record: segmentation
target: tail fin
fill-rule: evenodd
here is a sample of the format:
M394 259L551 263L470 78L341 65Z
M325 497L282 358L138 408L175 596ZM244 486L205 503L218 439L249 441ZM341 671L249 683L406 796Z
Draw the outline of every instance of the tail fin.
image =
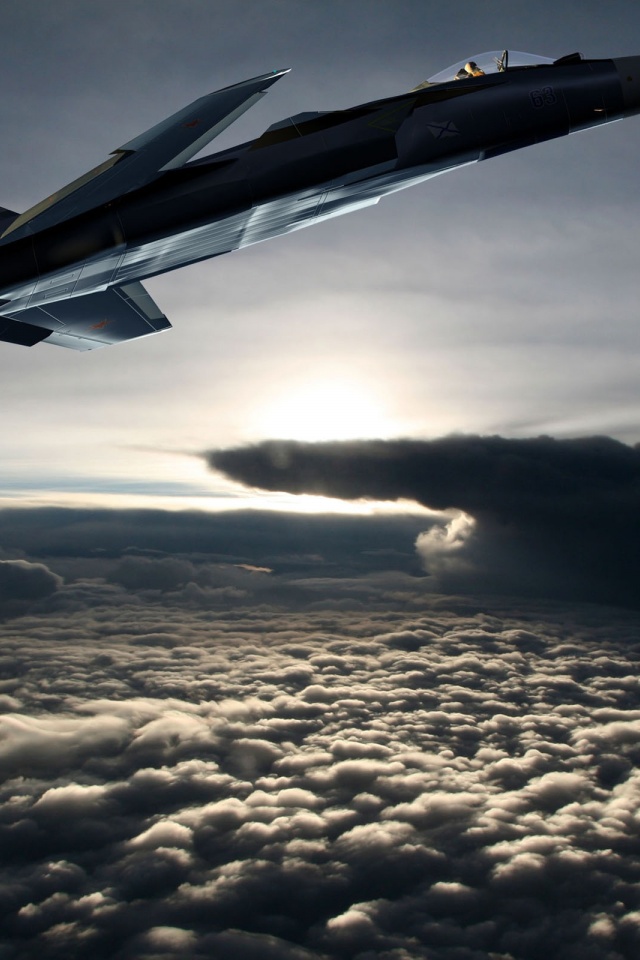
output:
M0 206L0 237L4 232L17 218L19 214L6 208Z

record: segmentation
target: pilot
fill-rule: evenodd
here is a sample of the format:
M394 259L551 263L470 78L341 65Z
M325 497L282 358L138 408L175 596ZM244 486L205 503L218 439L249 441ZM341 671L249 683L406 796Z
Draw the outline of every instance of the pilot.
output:
M474 77L481 76L485 75L484 71L480 69L474 61L468 61L465 66L464 69L468 75Z
M470 75L463 66L456 74L455 77L456 80L464 79L468 79Z

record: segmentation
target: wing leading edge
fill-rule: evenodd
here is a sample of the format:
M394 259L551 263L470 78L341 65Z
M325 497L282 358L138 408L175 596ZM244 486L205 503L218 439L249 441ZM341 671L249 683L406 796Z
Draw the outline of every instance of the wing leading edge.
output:
M170 328L171 324L139 281L125 285L86 295L58 301L0 317L0 341L32 346L40 341L81 351L85 351L150 335Z

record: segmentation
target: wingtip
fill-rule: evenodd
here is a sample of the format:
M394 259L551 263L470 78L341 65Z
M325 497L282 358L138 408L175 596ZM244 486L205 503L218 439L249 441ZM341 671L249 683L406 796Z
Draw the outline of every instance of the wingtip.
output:
M275 69L271 71L271 73L266 75L264 79L278 79L283 76L289 73L292 68L283 68L279 69Z

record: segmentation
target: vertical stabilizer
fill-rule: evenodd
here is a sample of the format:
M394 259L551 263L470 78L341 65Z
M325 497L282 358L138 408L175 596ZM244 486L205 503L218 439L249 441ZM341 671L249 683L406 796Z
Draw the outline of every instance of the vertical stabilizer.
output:
M18 218L19 214L16 212L0 206L0 236L10 225L13 222Z

